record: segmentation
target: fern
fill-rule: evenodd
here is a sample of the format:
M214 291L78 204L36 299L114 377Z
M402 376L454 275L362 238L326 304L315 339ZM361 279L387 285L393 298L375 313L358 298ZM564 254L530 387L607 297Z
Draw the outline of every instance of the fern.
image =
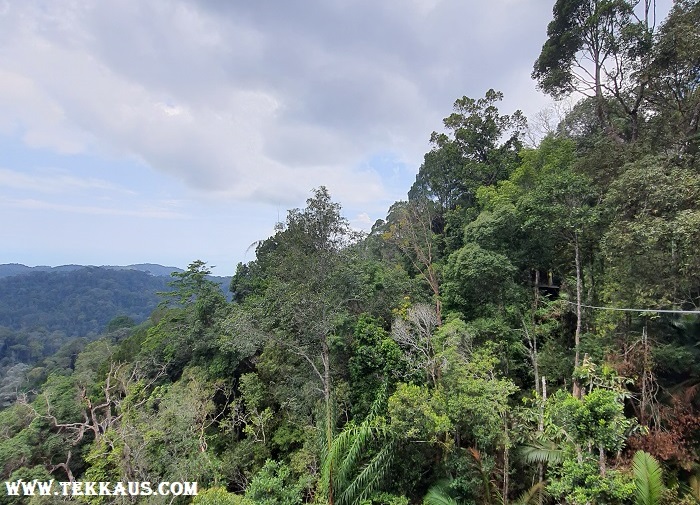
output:
M448 486L449 481L441 481L430 488L423 500L423 505L459 505L457 501L449 495ZM545 485L543 481L534 485L529 489L521 494L516 501L512 502L512 505L530 505L538 502L540 494L546 496L544 489ZM503 505L505 501L500 493L496 493L496 505Z
M359 426L350 424L332 440L331 447L323 452L323 464L321 472L321 492L327 496L332 492L335 502L339 505L353 505L367 499L379 486L387 474L394 451L393 440L387 428L378 422L381 401L385 401L386 391L381 391L367 418ZM383 447L367 461L366 457L372 446L377 443L384 443Z
M632 466L635 478L636 496L636 505L659 505L664 486L662 480L662 470L658 462L649 454L643 451L638 451L633 458Z
M564 451L560 449L554 444L544 444L532 445L525 445L520 448L519 453L520 457L527 463L534 463L557 464L561 463L564 458Z
M458 505L458 502L448 494L447 485L443 482L433 485L428 491L423 501L423 505Z
M513 505L528 505L540 502L539 501L540 495L544 497L548 496L545 490L545 482L538 482L522 493L514 503L513 501Z

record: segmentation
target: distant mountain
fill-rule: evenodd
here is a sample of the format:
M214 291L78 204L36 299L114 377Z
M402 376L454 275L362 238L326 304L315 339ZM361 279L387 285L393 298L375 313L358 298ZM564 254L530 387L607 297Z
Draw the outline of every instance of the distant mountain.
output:
M170 277L173 272L181 272L184 270L176 267L158 265L160 264L142 263L144 264L136 264L124 266L105 266L102 268L106 268L118 270L135 270L144 272L156 276Z
M171 272L182 272L181 269L154 264L97 267L75 265L30 267L19 264L0 265L0 409L5 406L2 392L7 376L21 376L29 367L58 352L69 362L85 344L107 331L115 338L115 329L137 324L147 319L162 299L157 293L170 290ZM217 282L227 296L231 277L215 277L210 279Z
M12 263L10 264L0 264L0 278L17 275L27 274L32 272L65 271L73 271L84 267L80 265L66 265L54 267L48 266L39 266L31 267L21 264Z
M0 278L31 273L32 272L58 272L73 271L87 267L83 265L66 265L53 267L47 266L39 266L31 267L21 264L12 263L10 264L0 264ZM114 270L134 270L148 273L154 276L159 276L170 277L171 273L184 271L178 267L164 266L158 264L144 263L122 266L116 266L108 265L97 267Z
M182 269L152 264L95 267L91 266L67 265L58 267L29 267L18 264L0 265L0 326L16 331L25 331L39 329L64 332L68 336L85 336L102 332L110 321L118 316L127 316L137 323L144 321L157 306L161 299L156 293L170 290L171 273ZM215 277L210 278L219 284L227 295L231 277Z
M0 325L13 330L45 329L49 331L60 331L72 336L84 336L102 332L109 321L120 315L128 316L137 323L146 319L159 303L160 299L156 293L168 290L168 278L154 276L135 270L119 270L95 267L80 267L74 270L52 269L48 271L34 270L27 273L0 278Z

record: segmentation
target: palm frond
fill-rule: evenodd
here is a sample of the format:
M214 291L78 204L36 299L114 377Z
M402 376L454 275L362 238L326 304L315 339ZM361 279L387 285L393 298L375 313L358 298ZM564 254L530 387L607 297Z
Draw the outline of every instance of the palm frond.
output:
M635 478L636 496L636 505L659 505L663 489L662 470L658 462L649 454L643 451L639 451L633 456L632 466Z
M522 493L512 505L528 505L533 504L538 502L540 495L547 496L545 489L545 482L538 482L531 487L527 490Z
M353 443L356 427L354 426L346 426L344 430L334 438L330 447L327 447L325 443L320 446L323 448L323 462L321 470L321 482L325 488L330 483L332 477L334 485L336 471L343 459L348 447Z
M388 471L394 449L394 443L388 429L378 416L380 404L385 398L387 392L380 392L370 413L360 425L350 424L346 425L342 432L334 437L329 447L324 452L320 480L322 494L330 494L331 488L339 505L353 505L367 498L378 488ZM384 446L375 453L373 448L382 442Z
M393 457L394 451L393 444L389 443L382 448L370 461L355 478L352 482L348 484L338 497L338 505L354 505L367 499L376 490L383 480L388 472Z
M336 488L345 488L349 482L350 476L357 468L362 459L362 457L366 455L368 446L377 437L379 430L364 423L358 427L352 429L351 442L344 450L344 455L337 465L337 469L334 478Z
M440 482L440 483L433 485L428 491L423 501L423 505L458 505L456 500L449 495L447 488L444 482Z
M559 448L554 444L544 443L533 445L525 445L521 446L518 452L519 456L527 463L534 463L557 464L561 463L564 458L564 451Z

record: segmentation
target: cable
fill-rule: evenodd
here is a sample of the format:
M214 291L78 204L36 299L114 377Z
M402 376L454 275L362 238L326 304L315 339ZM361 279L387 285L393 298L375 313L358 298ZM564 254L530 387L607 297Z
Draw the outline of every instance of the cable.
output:
M593 306L582 304L580 306L591 309L602 310L619 311L628 312L651 313L665 313L688 314L700 314L700 310L683 310L661 309L645 309L623 308L609 307ZM567 300L564 301L571 305L576 306L576 304Z

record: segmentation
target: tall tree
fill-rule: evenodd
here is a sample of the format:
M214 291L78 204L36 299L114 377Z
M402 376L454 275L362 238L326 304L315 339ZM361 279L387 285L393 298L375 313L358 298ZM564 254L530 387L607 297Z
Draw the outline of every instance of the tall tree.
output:
M430 140L432 148L427 154L409 194L409 200L427 198L435 201L442 212L460 206L469 207L475 204L476 191L479 186L495 184L499 180L506 179L518 161L517 154L522 146L521 138L525 130L526 120L519 110L510 115L501 115L496 105L503 99L503 93L489 89L484 98L474 99L465 96L455 101L454 112L443 120L446 133L432 132Z
M273 336L275 343L284 347L304 360L320 383L319 387L325 407L325 425L326 445L329 451L333 441L331 341L354 294L339 273L344 264L343 253L354 237L347 220L341 216L341 206L333 202L326 188L315 189L313 197L307 200L307 208L289 211L286 226L258 248L259 260L264 265L265 289L261 302L265 327Z
M658 31L653 52L653 59L649 72L653 79L648 99L652 108L655 112L654 122L655 144L673 154L679 153L690 157L691 164L697 162L700 149L700 81L698 77L700 71L700 3L692 0L676 1L669 16Z
M648 55L651 44L653 1L644 0L644 15L638 19L634 11L640 0L557 0L553 9L553 19L548 25L546 41L534 65L532 76L538 83L541 89L557 98L577 93L594 99L598 121L605 132L622 142L624 138L611 117L610 98L620 105L630 120L629 139L636 140L639 134L639 112L648 83L645 69L648 64Z
M432 203L426 199L420 199L407 202L396 202L390 210L387 230L383 235L384 239L396 246L410 262L412 267L423 277L432 292L436 310L438 325L442 322L442 309L440 293L440 281L438 269L436 265L438 258L437 235L433 229L434 222L437 217Z

